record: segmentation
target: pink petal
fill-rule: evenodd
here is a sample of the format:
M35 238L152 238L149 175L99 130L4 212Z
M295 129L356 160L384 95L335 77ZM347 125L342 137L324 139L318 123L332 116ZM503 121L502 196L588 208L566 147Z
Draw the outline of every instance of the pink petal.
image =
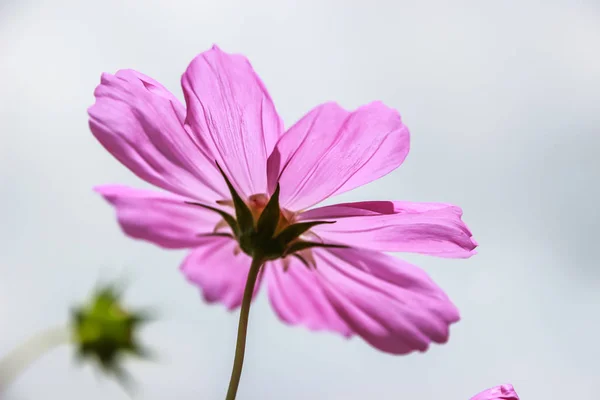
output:
M505 384L492 388L488 389L478 394L469 400L519 400L519 397L511 384Z
M426 203L372 201L368 202L346 203L318 208L304 212L299 216L299 220L326 220L337 221L333 224L326 224L313 227L312 231L317 234L325 241L343 243L347 245L361 247L379 251L411 252L446 257L466 258L474 254L477 244L472 238L471 233L461 218L462 210L456 206L440 203Z
M404 160L409 150L409 132L396 111L379 102L373 102L350 113L334 103L326 103L315 108L287 131L279 141L268 161L269 185L272 192L278 180L281 186L281 205L293 211L302 210L332 196L349 190L377 179L397 168Z
M244 290L251 262L251 258L244 253L236 252L237 243L232 239L220 237L212 237L210 241L195 249L190 253L181 266L181 270L189 281L201 288L204 299L210 303L219 302L224 304L230 311L241 305ZM260 272L254 291L254 297L258 292L261 284L263 272Z
M353 332L339 315L328 299L322 287L319 274L308 269L297 259L291 257L287 260L290 268L284 272L282 262L274 263L273 267L264 270L268 281L268 290L271 303L276 313L283 322L292 325L302 325L313 331L326 330L338 332L347 337L351 336Z
M395 354L404 354L415 350L426 351L430 342L444 343L448 340L450 324L459 320L458 311L441 289L434 284L424 271L401 260L377 252L352 249L317 249L313 251L317 264L317 271L311 271L299 263L293 263L287 273L276 270L268 270L270 300L278 316L287 323L304 325L312 329L324 329L338 332L345 336L359 335L366 341L380 350Z
M183 106L170 92L157 82L138 72L130 70L120 70L115 75L103 74L100 85L95 90L96 103L88 110L90 118L89 123L92 133L110 153L141 178L164 189L183 195L202 200L215 200L228 193L222 178L215 166L213 157L201 152L194 138L188 134L183 125L185 112Z
M188 110L186 122L193 130L206 152L213 155L232 181L237 190L246 196L267 192L266 161L283 130L283 125L276 111L268 92L245 56L225 53L215 46L210 50L202 53L192 61L181 79Z
M137 189L116 185L97 186L95 190L116 208L117 217L121 227L126 234L133 238L145 240L165 248L188 248L197 246L207 241L207 237L199 237L198 234L211 232L219 219L218 215L200 207L186 204L186 198L170 194Z

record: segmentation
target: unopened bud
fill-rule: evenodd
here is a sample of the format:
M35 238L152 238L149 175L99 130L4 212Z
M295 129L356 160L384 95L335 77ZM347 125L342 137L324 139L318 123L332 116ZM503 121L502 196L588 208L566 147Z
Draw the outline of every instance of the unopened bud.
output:
M128 309L120 303L120 293L115 286L108 285L97 290L89 302L85 305L73 311L72 329L74 342L77 347L78 355L82 360L91 359L98 363L104 372L112 374L122 381L128 381L127 375L122 366L122 360L124 355L131 355L139 357L146 357L147 353L137 340L137 334L141 325L149 320L148 314L144 312L136 312Z

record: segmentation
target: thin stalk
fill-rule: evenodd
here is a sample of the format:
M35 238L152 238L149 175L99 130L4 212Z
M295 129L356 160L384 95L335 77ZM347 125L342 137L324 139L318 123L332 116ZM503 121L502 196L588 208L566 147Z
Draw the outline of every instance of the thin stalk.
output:
M61 345L71 342L71 333L68 327L61 327L50 328L31 337L11 351L0 360L0 392L2 392L15 378L35 361L52 349Z
M250 308L255 286L262 263L261 259L255 257L251 264L246 283L241 308L238 327L236 347L233 367L228 390L226 400L235 400L241 376L244 358L246 339Z

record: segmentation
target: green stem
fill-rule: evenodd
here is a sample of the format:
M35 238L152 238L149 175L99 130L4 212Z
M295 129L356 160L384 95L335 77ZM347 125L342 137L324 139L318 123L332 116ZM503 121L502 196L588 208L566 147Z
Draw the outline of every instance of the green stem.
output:
M228 390L226 400L235 400L241 376L244 358L249 313L255 286L262 263L262 258L255 257L251 264L246 283L242 302L239 320L236 346L234 362Z
M30 338L14 349L0 360L0 392L4 390L15 378L33 362L50 350L60 345L69 343L71 340L71 331L66 327L57 327L39 333Z

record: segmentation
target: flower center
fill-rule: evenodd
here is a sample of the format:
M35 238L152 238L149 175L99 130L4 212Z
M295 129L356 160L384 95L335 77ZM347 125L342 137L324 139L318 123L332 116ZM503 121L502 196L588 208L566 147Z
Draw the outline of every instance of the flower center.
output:
M295 214L279 206L279 195L280 189L278 184L274 193L270 198L265 194L252 194L245 202L238 194L223 171L219 168L227 184L231 194L231 200L223 200L216 202L220 205L232 207L235 211L235 217L221 209L199 203L188 202L218 213L223 219L216 225L213 233L208 235L231 237L238 242L240 250L247 254L254 259L265 261L285 258L290 255L297 257L306 265L310 267L312 258L309 249L316 247L345 247L340 245L309 241L305 239L306 235L311 233L310 229L317 225L335 222L328 221L295 222ZM220 229L228 226L231 230L231 234L218 232ZM307 260L301 255L305 253Z
M248 200L245 202L251 213L255 224L257 224L260 217L269 201L269 198L267 194L261 193L263 194L256 194L249 196ZM279 233L289 226L293 224L296 216L294 212L281 208L279 211L279 217L274 233L275 235ZM230 207L235 210L234 200L220 200L216 202L220 205ZM227 222L223 219L216 224L214 231L217 232L228 226ZM311 234L311 232L306 232L306 234Z
M268 204L269 200L268 196L265 194L256 194L249 197L248 202L248 206L252 214L255 223L258 223L261 215ZM274 234L275 236L289 226L292 225L295 219L295 213L292 212L286 209L280 208L279 211L279 215L277 223Z

